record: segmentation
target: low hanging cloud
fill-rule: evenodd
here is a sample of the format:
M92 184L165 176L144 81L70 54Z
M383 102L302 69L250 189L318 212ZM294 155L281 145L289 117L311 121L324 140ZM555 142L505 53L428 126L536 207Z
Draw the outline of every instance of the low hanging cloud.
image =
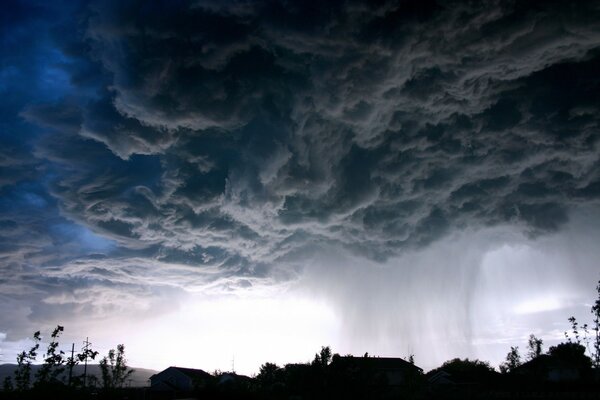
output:
M107 75L110 91L74 111L69 126L57 125L40 108L25 113L35 122L54 123L56 131L73 131L72 142L88 138L101 142L125 163L110 170L111 154L105 154L106 162L92 162L56 192L67 213L96 229L122 238L189 250L198 245L219 247L255 262L270 262L315 239L362 250L368 257L384 259L407 247L425 245L453 230L475 225L486 226L510 222L534 234L558 229L567 219L568 206L597 199L597 60L598 27L593 6L541 5L451 6L427 2L386 4L374 8L359 4L314 8L304 4L285 8L272 3L210 7L202 3L187 7L169 4L138 6L108 3L90 6L85 33L89 47L82 57L95 56ZM56 158L45 145L37 154L48 159Z
M17 88L24 98L1 100L18 111L10 129L31 129L27 144L15 143L15 151L0 150L0 163L8 172L0 181L1 193L15 198L3 204L0 230L5 270L48 267L42 276L58 280L74 290L69 292L44 286L41 297L48 306L66 305L78 295L76 278L109 291L123 289L122 271L133 263L148 263L172 291L184 291L220 280L222 287L283 282L299 276L306 255L336 249L376 264L431 245L456 232L506 226L533 237L561 231L574 207L597 207L600 196L599 118L600 11L596 3L499 2L481 4L458 2L335 2L317 7L303 2L196 2L92 2L70 7L66 16L44 25L49 39L36 43L50 54L33 74L52 72L62 78L58 84L35 83L41 95L34 102L33 91ZM93 244L70 257L58 254L57 240L65 234L47 229L50 220L87 230ZM136 296L151 299L162 283L148 278ZM27 62L15 56L8 63L16 68ZM44 13L31 20L23 17L22 23L31 27ZM101 279L91 264L110 274ZM65 240L65 254L78 242ZM27 282L28 274L5 282ZM5 68L1 79L8 82L10 68ZM180 283L162 274L178 275Z

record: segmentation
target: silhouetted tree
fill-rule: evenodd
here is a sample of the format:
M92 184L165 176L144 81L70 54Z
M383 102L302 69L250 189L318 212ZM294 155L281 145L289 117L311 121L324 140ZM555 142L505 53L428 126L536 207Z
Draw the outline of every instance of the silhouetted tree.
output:
M316 354L312 364L314 365L318 365L322 367L325 367L331 362L332 354L331 350L329 346L323 346L320 352Z
M36 381L35 385L39 387L47 386L49 384L56 381L58 377L64 370L64 366L65 360L63 351L58 351L58 339L60 335L64 330L63 326L58 325L53 331L51 335L51 340L44 355L44 362L36 374Z
M285 373L284 369L276 365L277 364L266 362L260 368L259 373L256 377L256 380L262 393L265 398L282 398L285 388Z
M316 354L314 359L311 364L310 375L310 384L314 392L312 396L322 394L326 391L329 384L329 373L328 366L332 358L332 353L329 346L322 346L320 352Z
M26 352L24 351L18 354L17 359L17 367L14 372L15 380L16 390L20 391L24 391L29 389L31 381L31 363L36 360L37 354L41 340L40 331L36 331L33 336L34 345Z
M597 297L591 309L593 316L593 330L595 331L594 346L594 351L592 355L592 361L595 368L600 368L600 280L596 287Z
M528 344L528 360L532 360L538 357L542 354L542 350L543 340L539 338L538 339L535 335L531 334L529 337Z
M116 351L112 349L108 351L108 356L104 357L100 362L100 366L102 378L102 384L104 389L109 389L122 388L125 382L134 371L126 365L125 352L124 344L118 344Z
M92 350L90 346L86 346L75 356L73 360L68 360L67 363L72 363L72 367L78 363L84 362L88 360L94 360L99 354L99 352ZM75 380L76 385L87 386L85 385L93 386L97 386L97 378L94 376L84 376L86 371Z
M442 370L452 375L461 376L485 376L495 372L493 367L487 362L476 359L475 360L454 358L443 363L442 366L428 372L428 376L441 370Z
M518 350L518 346L512 347L511 345L511 349L508 353L506 357L506 361L499 366L501 373L507 373L512 371L521 365L521 360L520 355Z
M581 341L578 327L578 323L575 317L573 316L572 316L568 318L568 320L571 324L571 336L568 331L564 332L565 337L569 343L573 342L573 338L575 343L580 344Z
M444 362L441 366L430 371L425 375L428 377L432 377L442 371L450 375L449 379L453 382L460 385L464 384L469 385L475 384L484 386L494 384L497 380L499 375L489 363L484 361L457 358Z
M571 334L567 331L564 333L567 343L581 344L582 341L580 332L583 331L584 335L583 340L585 347L590 355L593 366L600 369L600 280L596 287L597 297L591 308L591 312L593 316L593 327L591 328L594 332L593 338L589 338L589 328L588 324L585 324L580 327L575 317L572 316L568 319L571 325ZM590 341L593 343L592 348L590 348Z
M561 343L556 346L550 347L548 354L554 358L579 367L585 369L589 369L592 365L592 361L589 357L585 355L586 349L583 345L570 342L565 343Z
M269 386L282 381L283 377L283 369L276 365L277 364L267 362L263 364L260 368L259 373L256 377L257 381L264 387Z

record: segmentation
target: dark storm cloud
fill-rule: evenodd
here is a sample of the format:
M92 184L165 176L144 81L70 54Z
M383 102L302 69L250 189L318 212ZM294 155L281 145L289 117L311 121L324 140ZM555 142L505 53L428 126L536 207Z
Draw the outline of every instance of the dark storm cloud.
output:
M286 279L294 275L299 253L330 246L341 247L377 261L410 249L425 246L456 230L509 224L533 235L557 230L567 221L570 208L583 203L597 205L600 194L599 126L600 12L597 3L535 2L458 3L438 2L329 2L320 6L305 2L93 2L69 10L70 21L51 24L47 41L35 45L51 54L32 76L54 71L54 86L11 87L25 99L2 99L3 105L19 109L14 122L38 131L16 152L2 150L1 164L8 172L0 182L17 199L20 179L41 186L40 200L52 205L57 218L65 218L115 242L122 265L135 256L157 265L193 265L234 286L238 279ZM17 221L18 211L3 208L2 233L39 225L49 217L41 213ZM6 253L21 253L33 243L21 238L2 245ZM14 60L2 67L3 85L25 60ZM35 207L35 195L21 194L21 210ZM107 271L118 267L110 257L95 261ZM56 255L48 255L54 268L64 264ZM104 282L118 282L111 274Z

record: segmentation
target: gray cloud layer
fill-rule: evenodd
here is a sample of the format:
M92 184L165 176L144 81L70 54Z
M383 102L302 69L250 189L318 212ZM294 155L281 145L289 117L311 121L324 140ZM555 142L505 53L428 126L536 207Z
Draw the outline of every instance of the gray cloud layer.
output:
M148 9L132 6L98 7L89 19L90 50L110 74L111 91L101 101L87 105L71 122L72 132L103 142L115 155L126 159L134 154L153 154L161 163L148 179L134 167L98 175L95 168L59 193L67 212L115 235L188 250L198 245L224 247L256 262L281 257L295 245L315 239L368 248L371 257L385 257L408 245L429 243L449 229L475 224L524 223L531 231L555 229L566 219L566 205L596 197L598 184L597 59L594 54L600 38L596 10L580 6L505 6L487 7L387 4L374 9L359 5L315 9L305 5L286 8L270 3L249 8L237 5L215 9L200 4L185 11L170 5Z

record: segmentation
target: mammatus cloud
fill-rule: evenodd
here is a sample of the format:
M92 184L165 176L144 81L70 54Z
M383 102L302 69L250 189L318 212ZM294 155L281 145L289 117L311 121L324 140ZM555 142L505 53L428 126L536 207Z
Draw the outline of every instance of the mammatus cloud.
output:
M72 304L76 314L90 306L96 315L124 303L138 304L113 294L127 291L144 310L154 299L198 289L246 287L284 282L299 276L312 255L350 252L353 260L363 260L366 271L460 233L507 227L530 238L555 233L568 224L570 212L581 207L597 208L600 195L599 123L600 9L592 2L500 2L481 4L422 2L336 2L317 7L301 2L230 2L223 4L203 1L146 3L98 2L42 8L26 3L15 6L15 23L7 26L6 58L0 77L3 115L7 115L0 153L2 206L0 223L3 297L15 299L14 287L35 287L30 318ZM25 39L19 28L35 26L45 33L17 51ZM99 293L93 298L115 299L115 305L73 300L85 293ZM34 79L15 79L23 66Z

